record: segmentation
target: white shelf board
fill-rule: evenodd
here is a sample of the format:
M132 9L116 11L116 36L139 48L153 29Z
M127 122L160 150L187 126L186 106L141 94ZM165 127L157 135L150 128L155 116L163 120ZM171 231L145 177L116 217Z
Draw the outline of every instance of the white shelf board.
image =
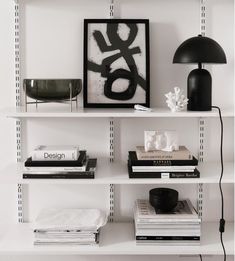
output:
M143 112L137 111L133 109L97 109L88 109L80 108L78 109L74 108L72 113L70 110L70 106L63 106L59 107L57 106L45 107L39 105L38 111L34 106L29 106L27 113L24 107L14 108L8 108L0 112L10 118L111 118L146 118L163 117L186 118L193 118L206 117L204 118L213 117L218 117L218 113L216 109L209 111L200 112L194 111L185 111L173 113L167 108L153 108L151 112ZM234 113L233 109L222 109L222 113L223 117L234 117Z
M201 178L185 179L180 178L174 179L130 179L128 175L127 164L123 162L121 163L109 163L108 159L98 159L97 170L95 175L95 179L22 179L23 167L23 163L14 163L10 164L7 168L0 171L0 183L5 184L72 184L112 184L193 184L204 183L211 184L218 183L220 174L220 164L212 162L200 164L198 168L201 173ZM224 177L222 181L224 183L234 183L234 166L232 162L224 162Z
M200 246L170 246L165 245L159 246L137 246L134 237L134 225L131 223L108 223L101 231L100 242L100 246L33 246L33 232L30 228L30 224L24 223L26 224L11 225L8 231L4 233L0 236L0 255L196 255L200 254L205 255L223 255L222 248L220 244L218 228L218 223L204 223L202 226L202 237ZM226 231L224 234L224 241L226 249L228 255L234 255L233 223L226 223Z

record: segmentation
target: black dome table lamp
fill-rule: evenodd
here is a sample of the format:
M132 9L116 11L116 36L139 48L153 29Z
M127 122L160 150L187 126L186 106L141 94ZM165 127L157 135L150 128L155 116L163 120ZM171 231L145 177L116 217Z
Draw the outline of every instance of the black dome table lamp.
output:
M180 45L176 51L173 59L173 63L188 64L198 63L198 68L191 71L188 77L187 90L187 95L189 100L188 104L187 109L191 111L210 111L212 104L212 81L211 74L207 70L202 68L202 64L206 63L209 64L226 64L226 56L224 51L218 43L212 39L201 35L196 36L198 37L193 37L185 41Z

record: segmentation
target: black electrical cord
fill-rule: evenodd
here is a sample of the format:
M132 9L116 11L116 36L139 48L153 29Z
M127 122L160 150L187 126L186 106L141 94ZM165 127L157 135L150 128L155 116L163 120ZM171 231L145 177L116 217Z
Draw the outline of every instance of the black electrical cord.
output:
M219 228L220 235L220 239L224 254L224 261L226 261L226 251L223 240L223 234L225 230L225 226L224 211L224 199L222 187L222 180L224 172L223 152L223 121L222 117L221 110L218 106L212 106L212 108L218 109L220 121L221 127L221 136L220 151L221 169L221 173L219 181L219 186L221 197L221 216Z
M200 261L202 261L202 255L200 253L199 258L200 256Z

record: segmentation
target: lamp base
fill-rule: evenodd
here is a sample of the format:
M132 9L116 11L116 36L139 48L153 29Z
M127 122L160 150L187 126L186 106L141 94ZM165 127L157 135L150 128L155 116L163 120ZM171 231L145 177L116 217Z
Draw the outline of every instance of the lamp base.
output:
M187 107L188 110L193 111L209 111L213 108L211 108L212 104L212 94L211 96L212 90L212 79L210 74L207 70L199 68L192 71L191 71L188 77L188 81L187 94L189 101Z

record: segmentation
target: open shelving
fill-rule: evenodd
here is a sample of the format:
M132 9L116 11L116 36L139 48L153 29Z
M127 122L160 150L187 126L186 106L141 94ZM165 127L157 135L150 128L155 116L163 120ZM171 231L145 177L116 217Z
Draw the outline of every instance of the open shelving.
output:
M219 180L220 170L220 163L210 162L204 163L199 165L198 168L201 174L200 178L191 178L186 179L181 178L169 179L152 179L148 178L144 179L137 179L129 178L127 168L127 163L121 162L110 163L108 159L98 159L97 169L95 175L95 179L22 179L23 169L23 163L14 163L10 164L7 168L1 171L0 180L1 183L16 184L16 183L23 184L99 184L103 185L116 184L121 184L125 185L130 184L197 184L201 183L206 184L217 184ZM224 162L224 177L222 181L224 185L225 184L234 183L234 166L232 162Z
M33 246L33 232L30 227L31 225L26 223L13 226L12 225L3 236L0 242L0 255L14 254L15 255L166 255L200 255L198 254L207 255L223 255L222 248L219 242L218 223L210 222L202 224L202 234L201 245L197 246L150 246L137 246L134 237L134 223L109 223L101 230L100 241L100 246ZM233 229L234 231L233 223L228 223L226 226L226 232L224 238L226 249L228 255L234 255Z
M114 141L111 137L114 136L113 124L115 119L130 118L194 118L199 120L199 161L203 161L204 123L204 119L218 119L218 111L214 109L211 111L201 112L185 111L173 113L167 108L153 108L151 112L143 112L132 109L80 109L73 108L72 113L68 105L44 107L39 105L38 109L33 106L28 106L27 113L25 107L19 106L22 102L21 98L21 77L20 66L21 60L19 44L21 40L19 30L20 26L19 1L15 0L15 66L16 108L8 108L0 112L0 114L16 120L16 131L17 163L13 163L9 165L4 169L0 171L0 184L17 184L18 188L17 195L17 214L19 224L11 225L0 225L0 256L3 255L200 255L222 255L223 253L220 242L218 229L219 225L217 222L206 223L202 222L202 237L200 246L136 246L134 235L134 227L133 223L120 223L116 222L114 214L114 185L143 184L195 184L199 186L198 197L198 208L199 216L202 217L203 184L218 184L221 168L219 162L205 162L200 164L198 168L201 174L201 178L187 179L128 179L127 162L117 162L111 163L108 161L113 160L112 156L108 159L98 159L98 164L95 179L22 179L23 170L22 155L21 125L26 119L49 118L53 119L56 118L71 119L84 118L106 118L110 120L110 156L113 152ZM30 223L24 223L23 208L23 185L30 185L32 184L47 184L106 185L110 185L110 214L111 218L109 223L101 229L100 246L33 246L33 233ZM234 255L234 230L233 223L226 223L226 230L224 236L224 241L226 249L228 255ZM225 162L224 177L222 181L223 184L234 184L234 167L233 162ZM222 116L225 118L234 118L234 109L222 109ZM201 13L202 21L206 21L202 13ZM203 12L203 0L200 9Z
M8 108L0 113L3 114L10 118L17 118L15 119L24 118L173 118L171 117L178 118L214 118L219 116L217 110L199 112L197 111L184 111L173 113L169 109L165 108L152 108L152 111L137 111L133 109L86 109L82 108L76 109L75 107L71 113L69 106L59 106L61 107L53 106L49 107L51 108L41 106L37 109L33 106L29 108L27 112L26 112L24 107L12 108ZM230 109L222 109L222 117L234 117L234 112L232 108Z

